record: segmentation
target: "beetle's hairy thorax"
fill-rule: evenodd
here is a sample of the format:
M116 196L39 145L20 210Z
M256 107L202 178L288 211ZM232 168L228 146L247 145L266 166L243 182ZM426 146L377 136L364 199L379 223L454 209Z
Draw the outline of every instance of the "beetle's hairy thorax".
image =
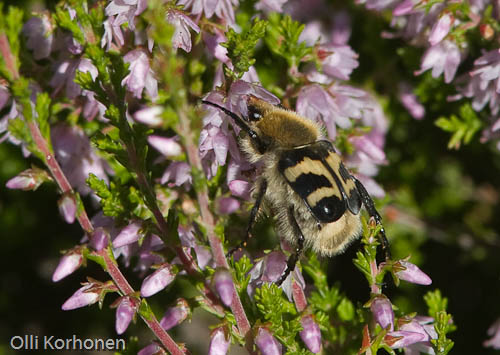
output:
M316 124L312 121L307 120L298 116L293 112L280 109L265 113L264 118L257 122L255 126L261 133L264 136L275 142L278 147L287 148L289 149L298 146L310 144L316 141L320 138L320 132Z

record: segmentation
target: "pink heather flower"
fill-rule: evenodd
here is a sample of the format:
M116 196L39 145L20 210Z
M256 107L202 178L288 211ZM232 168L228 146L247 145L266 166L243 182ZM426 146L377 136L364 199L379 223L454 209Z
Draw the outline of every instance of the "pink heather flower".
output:
M332 139L336 139L336 125L346 128L351 126L350 120L346 116L342 114L337 103L330 93L318 85L309 85L303 87L299 93L296 106L298 114L311 119L317 122L323 121L328 132L328 136Z
M229 24L233 24L235 23L235 19L233 6L238 6L239 2L238 0L219 0L215 9L215 12L216 16L224 20Z
M124 333L128 327L134 316L137 308L132 300L127 296L121 298L121 300L116 310L116 316L115 329L118 335L120 335Z
M157 150L163 155L168 158L178 156L182 153L182 149L181 145L176 141L178 140L176 137L170 138L153 135L149 135L147 139L149 144Z
M354 136L348 140L353 144L357 151L358 156L362 154L374 163L377 164L386 164L386 158L385 153L382 149L378 147L376 143L370 139L371 137L367 135L363 136Z
M250 199L250 193L251 185L248 181L240 180L232 180L228 185L229 189L234 196L242 198L246 200Z
M398 97L403 106L405 107L412 117L418 120L422 119L425 114L425 109L423 105L419 102L415 94L413 94L410 87L406 84L400 84L399 89L399 93Z
M402 331L396 331L390 332L384 337L384 342L389 345L393 349L397 349L404 348L416 343L423 341L425 338L424 334L414 332Z
M107 183L108 179L105 170L105 163L96 154L91 146L88 138L82 129L76 126L68 126L64 124L58 124L51 129L51 136L56 158L62 169L72 186L78 190L82 195L86 195L92 192L86 183L86 180L91 173Z
M27 169L16 176L7 181L6 187L10 189L20 189L26 191L33 191L37 189L46 179L35 170L33 169Z
M75 271L80 267L83 261L83 257L80 250L73 250L64 255L61 259L52 276L52 281L57 282L61 280Z
M232 84L228 94L227 102L229 106L226 105L227 108L236 113L239 113L244 116L247 116L247 109L246 102L245 98L250 95L254 96L275 105L279 104L279 99L274 95L262 87L262 86L250 83L243 80L238 80Z
M230 340L225 331L224 327L218 327L212 331L208 354L209 355L224 355L228 352L230 344Z
M104 121L108 120L104 116L106 108L103 104L95 99L95 93L91 91L83 90L82 92L82 96L87 97L83 107L83 117L89 121L93 120L97 115L100 120Z
M256 10L263 10L267 12L283 12L282 6L289 0L259 0L255 6Z
M316 323L311 315L309 315L302 318L300 322L303 328L303 330L299 333L302 340L309 350L313 353L319 353L321 349L321 334L320 329L317 323Z
M193 29L197 33L199 33L200 29L187 15L180 11L174 10L169 10L167 16L167 21L175 27L175 31L172 37L172 43L174 48L180 48L187 52L190 52L192 47L191 36L189 28Z
M357 60L358 56L348 45L327 45L325 46L320 46L318 50L318 56L321 60L323 72L332 77L342 80L348 80L352 70L358 67L359 63Z
M141 296L145 297L149 297L164 289L166 287L174 280L176 275L173 271L171 265L166 263L150 275L145 278L141 286Z
M451 98L451 100L459 99L463 97L472 98L472 108L476 111L481 111L488 102L491 114L496 115L499 111L500 96L496 88L497 84L497 80L487 81L482 80L480 75L475 75L471 77L467 76L461 77L459 81L467 80L466 84L462 87L458 87L459 94Z
M411 13L415 5L418 0L404 0L394 8L393 12L393 16L401 16L406 15Z
M379 11L384 10L388 8L392 8L395 4L399 2L401 0L356 0L357 3L364 3L367 9Z
M287 258L283 252L279 251L273 251L265 256L255 263L249 273L250 277L250 281L247 287L247 293L251 298L255 293L256 288L260 287L265 283L274 282L278 281L283 274L286 268ZM280 287L284 290L291 302L293 301L292 288L292 283L293 279L301 283L302 276L297 267L284 281Z
M406 322L400 325L399 330L409 332L417 333L423 335L424 338L420 341L409 345L404 348L406 354L420 354L421 352L427 354L435 354L430 341L432 339L437 339L437 334L434 328L434 319L430 317L417 316L410 321L411 322Z
M202 35L207 51L217 59L223 63L225 63L228 67L232 68L232 64L231 61L227 55L227 49L219 44L227 41L223 31L217 28L214 28L214 35L212 35L207 32L203 32Z
M440 42L446 37L449 32L454 19L452 15L447 13L442 16L439 19L434 25L431 30L429 37L429 41L432 46L436 45Z
M130 29L133 30L135 29L135 16L139 15L146 9L147 5L147 0L113 0L105 9L106 16L116 16L115 21L120 24L127 22Z
M130 224L121 230L119 234L114 238L113 243L113 248L117 248L133 243L137 241L141 238L142 234L140 231L142 227L142 223L137 221Z
M99 251L107 247L109 243L110 239L110 237L109 233L106 229L101 227L97 227L91 236L90 241L90 246L94 249L98 251Z
M184 9L191 9L191 13L194 15L200 15L203 11L207 19L212 17L218 4L219 0L178 0L177 3L179 5L184 5Z
M475 68L468 75L459 78L459 84L458 91L461 93L451 99L459 99L465 97L472 98L472 106L474 110L481 111L488 102L489 104L491 115L495 115L499 112L500 102L500 50L496 49L488 52L479 58L474 62Z
M201 244L198 244L194 234L194 229L191 227L187 227L179 225L178 229L179 237L181 241L182 246L186 248L192 248L195 250L197 262L199 267L203 269L208 265L212 263L213 265L212 255L211 251Z
M181 323L190 316L191 312L189 305L185 299L179 298L176 303L176 305L167 309L163 318L161 319L160 324L164 329L168 331L168 330Z
M200 15L203 11L207 19L213 16L214 13L220 18L225 20L228 24L232 24L235 22L233 6L238 6L238 0L178 0L177 3L179 5L184 5L184 9L191 9L191 13L194 15Z
M138 352L138 355L159 355L166 354L165 350L160 346L156 343L154 342L149 345L145 347Z
M223 269L218 269L215 273L213 277L213 283L218 294L224 304L229 307L231 305L234 293L234 289L235 290L231 273L227 270Z
M258 331L257 335L255 339L255 343L263 355L282 355L282 346L271 334L267 329L261 327Z
M65 87L66 95L69 99L73 99L82 94L82 88L74 81L76 72L77 70L85 73L89 72L93 80L97 79L98 72L96 68L89 59L83 58L79 59L70 59L64 60L58 64L58 66L54 75L50 81L49 85L54 88L55 94Z
M228 129L228 124L221 111L214 108L209 110L208 114L204 119L204 127L200 133L199 142L199 146L200 154L206 175L210 178L216 175L218 167L225 165L226 162L230 139L234 140L234 137L230 136ZM217 103L215 100L211 102Z
M74 222L76 216L76 212L77 208L76 203L74 196L73 196L69 194L64 194L62 198L58 201L58 205L60 214L61 214L66 222L66 223L71 224Z
M158 251L159 251L165 248L165 245L161 239L156 235L152 234L145 237L142 242L141 246L137 252L138 260L136 266L134 267L134 271L139 271L139 274L143 276L150 268L153 265L157 265L162 263L165 261L163 256L159 255Z
M418 75L432 68L432 76L437 79L444 71L445 83L450 83L453 79L461 59L460 50L454 42L446 40L440 42L436 45L429 48L427 50L423 56L420 70L414 73Z
M487 333L491 338L483 342L483 346L486 347L491 347L495 349L500 349L500 318L499 318L491 325L487 332Z
M351 111L354 113L358 109L362 114L361 120L363 125L371 127L371 131L363 136L359 137L350 137L349 140L356 148L353 154L347 157L345 161L347 167L357 169L356 177L360 180L371 195L377 197L383 197L385 194L384 190L371 178L377 174L379 169L379 165L386 164L385 155L383 149L385 142L385 135L388 126L388 122L379 104L369 95L365 93L364 97L359 97L358 102L359 108ZM356 98L354 96L351 101L356 102Z
M401 260L397 263L406 269L399 271L395 273L397 277L403 280L417 284L425 285L429 285L433 282L428 275L423 272L415 265L405 260Z
M114 16L110 16L103 22L104 30L104 34L101 40L101 47L106 47L106 50L109 51L113 43L119 48L124 45L124 37L123 33L121 29L121 23L118 22Z
M165 171L161 179L161 184L164 184L171 180L175 186L180 186L184 185L184 187L188 190L192 183L191 168L189 164L185 162L171 162Z
M97 302L99 298L99 294L93 291L86 291L95 286L92 284L86 284L75 292L62 306L62 310L71 310L79 308L86 306L91 305Z
M307 23L304 29L300 34L298 42L304 42L311 47L318 43L325 44L327 36L323 30L323 25L321 21L315 20Z
M158 127L162 125L163 121L162 119L163 109L161 106L152 106L150 107L146 107L137 111L133 115L133 117L136 121L152 127Z
M496 80L500 77L500 49L496 49L486 53L482 56L474 61L475 68L470 74L473 76L479 75L480 79L486 82L488 81L495 80L496 82L496 87L497 91L500 91L500 80Z
M218 212L221 214L225 215L233 213L239 209L240 205L239 201L234 198L230 197L223 197L218 199Z
M141 49L137 49L129 52L122 58L126 63L130 63L129 73L122 81L122 85L126 85L129 91L137 98L141 99L143 88L153 101L156 99L158 95L157 81L154 77L152 70L150 68L149 56Z
M22 32L27 38L26 47L33 51L33 55L35 60L46 58L51 54L53 39L52 26L47 15L45 14L38 14L32 17L24 24Z
M385 296L381 295L382 296L377 296L373 299L371 303L370 308L373 314L375 321L385 330L388 326L391 332L394 328L394 314L390 300Z

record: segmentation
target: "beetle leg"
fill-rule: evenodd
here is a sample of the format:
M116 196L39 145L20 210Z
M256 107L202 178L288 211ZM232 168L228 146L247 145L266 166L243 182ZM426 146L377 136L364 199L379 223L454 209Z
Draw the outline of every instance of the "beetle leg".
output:
M228 252L226 256L229 257L236 251L246 246L248 241L251 237L251 231L256 221L256 218L261 205L262 201L267 189L267 181L263 178L257 188L257 194L255 203L251 211L249 221L247 228L245 237L237 246L233 248Z
M297 262L303 250L304 242L305 238L295 218L294 213L294 207L290 206L288 210L288 216L289 222L293 229L297 238L297 244L294 252L289 258L287 262L287 266L283 274L276 283L279 287L288 276L295 268Z
M354 181L362 200L364 205L370 216L374 218L377 224L381 226L380 232L382 248L384 251L386 259L391 259L391 254L388 241L385 232L385 230L382 224L382 219L375 207L374 203L372 199L360 181L353 176Z

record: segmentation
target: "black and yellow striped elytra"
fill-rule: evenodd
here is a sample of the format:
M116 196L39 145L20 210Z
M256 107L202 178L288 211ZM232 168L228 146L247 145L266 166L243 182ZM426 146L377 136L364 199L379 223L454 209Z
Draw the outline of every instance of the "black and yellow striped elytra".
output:
M362 203L353 179L346 169L329 141L322 140L305 146L284 151L278 164L278 169L290 186L304 201L309 208L314 218L321 223L329 223L337 221L345 212L347 207L355 216L359 213Z
M320 127L316 123L293 112L270 104L253 96L247 96L248 117L241 117L217 104L205 100L203 103L217 108L231 117L244 133L239 144L251 163L259 163L261 170L255 183L253 193L256 202L252 208L245 238L238 247L231 250L229 254L246 244L261 207L265 206L275 215L279 234L295 246L295 252L289 258L286 269L277 284L281 284L293 269L304 247L311 248L320 255L331 256L341 252L361 234L360 212L362 204L379 225L381 218L364 186L346 169L331 143L322 136ZM380 228L380 232L383 248L389 258L389 249L384 229Z

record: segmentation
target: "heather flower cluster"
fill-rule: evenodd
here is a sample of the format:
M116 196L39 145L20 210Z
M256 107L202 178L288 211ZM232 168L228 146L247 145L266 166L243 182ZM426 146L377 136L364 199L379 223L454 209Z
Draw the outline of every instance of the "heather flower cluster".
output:
M79 243L66 247L52 275L52 282L62 283L68 277L81 277L82 267L95 261L108 275L106 280L96 280L91 276L60 306L67 312L98 303L116 309L115 333L129 336L129 325L142 319L156 339L140 339L141 354L165 353L188 354L190 344L181 344L171 330L199 321L210 336L207 354L225 354L236 345L265 355L288 353L344 353L375 354L382 348L393 354L395 349L404 349L405 354L447 354L454 344L446 335L455 329L454 319L446 312L447 300L438 290L426 293L427 315L404 311L386 293L385 284L427 291L433 280L407 254L380 262L381 226L372 218L363 220L362 244L353 261L367 283L364 305L354 304L336 283L328 282L326 264L309 250L280 286L276 285L296 248L274 233L277 244L266 251L250 242L229 257L227 253L248 233L255 239L270 237L245 223L251 211L253 186L262 170L258 162L240 148L241 127L231 117L213 106L201 104L201 99L214 103L245 119L248 115L247 99L251 96L293 111L318 124L325 139L333 141L346 166L374 199L391 199L390 190L377 181L381 168L390 164L385 144L392 125L397 125L377 87L355 77L364 70L358 50L352 43L353 20L344 7L332 8L327 1L267 0L241 4L238 0L99 0L59 4L53 15L43 12L27 15L23 26L15 26L19 11L2 9L11 21L0 21L0 142L16 145L37 163L7 181L6 188L31 191L46 183L55 186L60 193L57 209L66 224L79 223L83 232ZM483 129L482 142L499 138L500 49L495 47L496 16L487 0L459 4L455 1L383 0L358 0L355 6L389 14L392 21L380 37L388 41L396 38L421 50L420 66L394 85L396 104L416 121L426 118L426 108L413 88L425 74L454 88L447 102L466 101L486 124L472 123L476 130ZM476 31L488 43L482 54L473 59L467 36ZM484 346L499 349L499 320L490 327ZM198 308L218 318L211 325L196 318ZM266 205L258 214L272 226L272 210ZM141 282L133 286L125 276L133 272ZM463 132L454 147L467 140L473 133ZM392 216L383 214L382 222L390 226ZM440 127L454 128L444 118Z
M499 14L491 9L497 5L491 1L447 1L433 2L414 0L377 1L359 0L367 9L380 12L387 12L392 15L391 30L383 34L387 38L400 38L424 50L420 63L420 68L414 72L417 76L430 71L433 78L443 78L444 82L454 87L456 94L448 96L448 101L454 101L467 98L475 111L482 113L481 117L484 121L483 126L482 142L494 140L499 148L497 131L499 126L498 99L500 88L497 84L499 76L498 66L500 49L495 39L497 35L496 23ZM400 100L414 118L421 119L424 115L423 107L410 95L401 93ZM479 36L484 44L480 55L474 56L475 52L470 50L471 36ZM486 106L490 110L483 110Z

